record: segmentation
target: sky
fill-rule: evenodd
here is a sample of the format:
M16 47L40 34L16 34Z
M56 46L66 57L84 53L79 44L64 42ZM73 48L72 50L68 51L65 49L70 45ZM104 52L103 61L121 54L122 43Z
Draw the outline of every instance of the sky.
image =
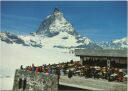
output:
M127 36L127 2L125 1L2 1L1 4L1 31L6 31L19 34L28 34L31 32L36 32L36 31L41 23L48 15L52 14L53 11L55 7L56 7L60 8L63 13L65 18L73 25L75 29L80 35L85 36L89 38L94 41L110 41L115 39L119 39Z

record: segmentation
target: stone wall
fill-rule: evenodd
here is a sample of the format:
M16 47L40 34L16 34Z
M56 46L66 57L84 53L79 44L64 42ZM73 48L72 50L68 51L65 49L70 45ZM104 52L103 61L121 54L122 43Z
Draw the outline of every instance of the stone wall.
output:
M13 91L57 91L58 89L57 80L57 76L51 74L41 73L30 72L22 70L16 70L15 75L13 89ZM26 83L25 81L26 78ZM23 89L24 88L26 89Z

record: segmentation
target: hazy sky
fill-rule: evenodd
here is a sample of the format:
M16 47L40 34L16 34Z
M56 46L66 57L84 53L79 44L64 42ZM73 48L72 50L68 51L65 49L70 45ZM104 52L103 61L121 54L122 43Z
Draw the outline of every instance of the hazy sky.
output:
M72 25L74 26L76 31L83 36L86 36L91 39L95 41L109 41L115 39L122 38L127 36L127 2L125 1L89 1L75 1L77 2L69 1L71 2L63 1L58 2L52 1L42 1L38 2L34 1L10 1L12 2L7 1L1 3L1 27L2 31L7 31L17 33L22 33L27 34L25 33L35 32L38 28L40 24L44 19L46 16L52 13L55 7L59 7L64 14L64 17L68 20L69 20Z

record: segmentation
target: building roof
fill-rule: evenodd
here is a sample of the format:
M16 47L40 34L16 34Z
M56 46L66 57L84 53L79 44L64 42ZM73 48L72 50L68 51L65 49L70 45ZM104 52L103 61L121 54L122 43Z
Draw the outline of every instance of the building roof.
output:
M127 50L110 50L106 49L104 50L98 49L100 50L93 49L95 50L91 49L76 49L75 51L75 55L78 56L86 56L91 57L89 56L100 57L127 57L128 55L127 54Z

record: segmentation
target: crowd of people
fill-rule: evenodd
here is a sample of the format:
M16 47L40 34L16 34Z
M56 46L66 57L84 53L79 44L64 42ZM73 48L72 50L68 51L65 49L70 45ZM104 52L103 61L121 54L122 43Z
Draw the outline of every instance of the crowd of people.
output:
M88 78L101 79L105 79L109 81L116 81L123 82L127 80L127 71L119 68L111 67L94 66L91 65L91 66L87 64L83 65L80 64L80 61L75 61L71 60L70 62L65 62L57 64L49 64L47 65L45 64L41 66L35 66L33 63L32 66L28 66L24 68L23 68L22 64L20 68L23 70L34 72L38 73L37 74L41 72L43 72L49 74L53 74L58 75L58 80L60 77L61 76L68 76L68 78L72 78L72 76L76 76L85 77L86 79Z

